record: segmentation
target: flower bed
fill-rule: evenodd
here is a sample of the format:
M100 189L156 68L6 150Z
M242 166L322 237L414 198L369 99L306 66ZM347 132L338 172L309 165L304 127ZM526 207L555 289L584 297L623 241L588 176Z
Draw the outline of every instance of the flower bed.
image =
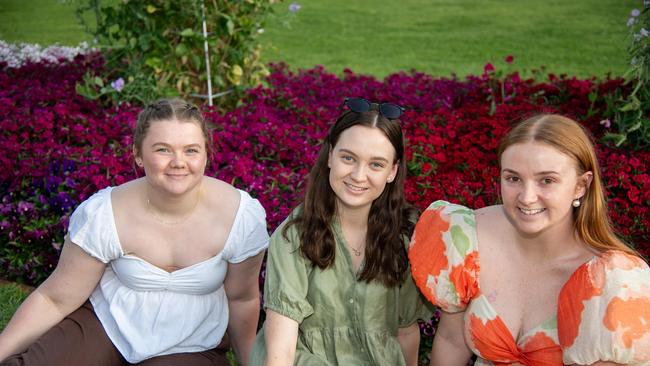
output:
M340 110L344 96L364 96L373 100L390 100L409 108L403 119L408 145L407 153L409 174L406 190L408 199L422 209L435 199L445 199L475 207L497 203L498 197L495 151L498 140L512 123L540 111L561 113L583 121L598 139L608 130L598 115L604 104L602 96L623 87L620 79L600 81L551 76L548 82L523 81L516 73L500 79L489 67L483 75L465 80L437 79L418 73L396 73L381 81L346 70L341 78L317 68L293 73L284 65L274 65L267 86L250 90L239 108L224 114L209 110L206 117L214 122L217 151L208 168L208 173L249 191L260 200L268 212L269 226L272 231L299 201L305 177L318 151L317 145ZM125 182L137 175L131 154L131 132L138 109L128 105L108 109L75 95L75 84L89 67L100 67L96 58L81 55L72 63L29 63L19 68L4 68L0 78L0 241L0 276L31 284L39 283L52 270L62 243L68 216L77 204L100 188ZM632 241L641 252L650 255L650 179L649 172L650 151L635 152L598 145L598 151L609 196L612 219L621 234Z

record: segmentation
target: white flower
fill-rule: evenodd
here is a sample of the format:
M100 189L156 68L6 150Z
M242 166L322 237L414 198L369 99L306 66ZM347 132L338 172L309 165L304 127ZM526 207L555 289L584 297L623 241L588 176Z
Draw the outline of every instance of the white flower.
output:
M638 17L640 15L640 11L639 10L635 8L634 10L633 8L630 14L632 17Z

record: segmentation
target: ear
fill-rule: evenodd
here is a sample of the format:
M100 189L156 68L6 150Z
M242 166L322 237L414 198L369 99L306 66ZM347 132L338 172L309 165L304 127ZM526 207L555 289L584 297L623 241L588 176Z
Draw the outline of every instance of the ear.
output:
M141 162L141 155L140 153L135 146L134 146L132 150L132 155L133 153L134 160L136 163L136 165L141 166L141 163L138 163L139 161Z
M578 177L578 178L575 191L575 198L578 199L584 196L589 188L592 182L593 178L593 172L589 171L587 171Z
M399 160L392 165L392 167L390 173L388 177L388 182L391 183L393 182L396 177L399 167Z

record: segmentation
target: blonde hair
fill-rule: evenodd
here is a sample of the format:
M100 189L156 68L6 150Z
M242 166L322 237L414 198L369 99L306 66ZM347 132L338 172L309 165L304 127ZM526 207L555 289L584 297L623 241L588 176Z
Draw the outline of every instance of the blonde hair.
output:
M599 167L593 143L589 134L582 126L573 120L560 115L544 114L527 119L513 128L500 142L498 149L498 157L500 163L503 152L513 144L535 141L546 143L575 160L578 176L590 171L594 174L591 183L586 189L585 195L581 199L581 206L574 209L574 226L576 234L589 246L600 252L615 249L640 257L639 253L630 247L615 234L607 213L607 202Z

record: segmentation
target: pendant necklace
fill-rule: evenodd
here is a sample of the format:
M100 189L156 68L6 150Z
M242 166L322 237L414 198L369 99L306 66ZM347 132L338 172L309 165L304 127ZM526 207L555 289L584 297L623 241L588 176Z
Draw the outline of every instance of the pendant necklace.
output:
M147 211L149 211L155 220L165 225L178 225L183 223L189 219L192 215L198 206L201 196L201 189L197 194L197 198L191 209L186 213L178 220L174 221L170 221L166 220L157 213L152 206L150 202L148 189L147 191L147 200L146 198Z
M362 253L360 249L363 244L359 246L359 249L357 249L352 246L348 244L349 249L350 248L354 255L358 257L361 256L361 252Z

